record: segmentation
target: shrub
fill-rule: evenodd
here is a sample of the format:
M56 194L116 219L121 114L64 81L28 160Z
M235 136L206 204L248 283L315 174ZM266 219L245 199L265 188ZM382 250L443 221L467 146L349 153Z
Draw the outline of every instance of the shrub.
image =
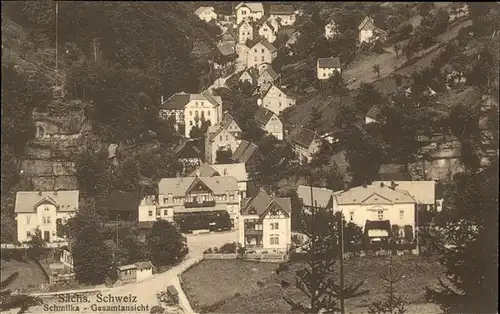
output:
M219 249L216 247L213 248L213 253L219 253Z
M280 263L277 268L276 271L276 273L279 273L283 271L288 271L289 269L289 265L286 263Z
M161 314L165 313L165 309L158 305L156 305L152 307L150 311L150 314Z
M242 245L238 245L238 248L237 253L241 255L244 255L246 251L246 248L241 246Z
M206 254L211 254L212 252L212 248L209 248L202 253Z
M222 246L221 247L219 250L220 253L228 254L231 253L236 253L237 249L237 245L234 241L233 243L227 243Z
M262 251L261 254L268 254L268 251Z

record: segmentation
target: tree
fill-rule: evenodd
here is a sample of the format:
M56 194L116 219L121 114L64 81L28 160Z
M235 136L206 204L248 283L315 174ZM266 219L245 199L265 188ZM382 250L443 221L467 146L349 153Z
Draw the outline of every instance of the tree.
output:
M231 158L233 154L231 150L231 149L227 150L218 150L216 154L216 164L229 164L233 163L232 159Z
M121 166L120 176L118 177L118 181L117 186L121 189L131 189L133 190L137 188L139 181L139 171L138 166L134 159L130 158L126 158Z
M307 125L307 128L314 131L317 131L321 125L322 115L322 114L316 106L315 106L311 108L311 111L309 117L309 121Z
M78 155L75 161L75 166L76 174L78 185L80 192L83 196L94 196L96 192L96 181L98 180L99 162L99 158L97 154L88 150L84 150L83 152Z
M156 181L163 178L175 177L176 173L182 170L182 163L179 162L172 150L164 146L161 146L158 152L147 151L141 152L135 156L135 159L139 168L141 174Z
M349 164L349 171L353 178L353 182L358 185L371 182L376 178L381 165L384 159L384 148L385 144L379 139L373 137L360 130L355 130L348 135L346 157Z
M429 16L431 11L434 7L434 3L430 2L423 2L418 5L419 14L423 17L425 17Z
M442 212L441 226L445 229L446 239L448 246L442 258L441 262L447 269L446 273L447 281L440 280L440 287L436 289L426 287L426 294L428 299L439 304L446 313L493 313L497 310L498 290L498 247L495 240L498 232L498 162L494 161L487 169L474 173L467 173L456 178L455 185L448 196L449 202Z
M401 50L401 45L398 43L396 43L393 47L394 52L395 52L397 57L399 58L399 53Z
M382 96L378 90L371 84L367 83L362 83L360 87L357 95L355 96L354 101L357 107L363 110L369 110L373 106L382 104L383 101Z
M40 229L38 228L32 232L30 233L30 237L28 241L26 243L28 246L28 255L34 260L38 260L42 255L45 252L46 242L42 237L42 233Z
M150 233L147 238L147 243L150 253L151 261L155 266L172 265L177 262L187 254L187 248L186 239L174 225L167 221L163 220L157 220L153 225Z
M450 17L447 11L443 9L439 9L433 17L432 25L431 29L434 36L438 35L446 31L448 27Z
M380 76L380 71L381 65L379 64L375 64L374 63L373 68L374 73L376 73L379 78Z

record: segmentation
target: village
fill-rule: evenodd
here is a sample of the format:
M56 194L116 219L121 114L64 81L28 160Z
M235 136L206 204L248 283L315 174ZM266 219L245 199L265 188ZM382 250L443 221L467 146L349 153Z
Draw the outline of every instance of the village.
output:
M27 313L58 311L89 313L116 311L124 313L268 313L304 312L361 313L411 313L445 313L448 308L464 310L440 299L442 280L451 266L441 261L460 248L461 232L471 204L478 204L481 217L470 219L474 231L495 227L476 227L497 215L498 197L496 176L498 157L498 72L488 66L477 43L498 38L498 31L481 35L476 29L475 9L465 3L394 5L379 2L352 17L341 8L317 7L309 9L298 3L258 2L201 2L189 7L189 21L209 33L210 40L193 39L189 56L201 64L193 69L199 84L188 90L172 82L184 80L172 74L169 87L151 97L150 87L135 91L129 101L137 107L121 110L121 99L108 108L99 104L108 95L91 86L95 76L118 72L105 58L106 43L92 39L91 61L104 69L84 83L75 69L85 63L74 56L80 48L67 44L62 51L68 74L57 73L47 106L29 111L34 131L20 150L15 183L5 192L2 172L2 193L11 198L2 202L2 234L2 266L2 290L10 291L2 300L1 311L27 309ZM490 313L486 284L481 284L481 290L459 305L464 306L483 293L483 313ZM132 71L119 77L125 81L130 78L152 82L151 75ZM408 21L392 21L384 12L407 13ZM125 94L116 87L108 87L116 95ZM9 54L7 42L2 44L3 55ZM108 116L96 118L98 109Z

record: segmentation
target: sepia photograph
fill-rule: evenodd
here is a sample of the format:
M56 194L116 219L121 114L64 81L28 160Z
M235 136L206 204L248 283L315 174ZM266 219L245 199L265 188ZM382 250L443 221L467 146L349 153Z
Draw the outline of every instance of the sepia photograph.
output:
M2 1L1 190L1 271L0 314L95 313L140 314L193 314L197 313L258 314L498 314L499 60L500 5L496 2L321 2L276 1L254 2L222 1L38 1Z

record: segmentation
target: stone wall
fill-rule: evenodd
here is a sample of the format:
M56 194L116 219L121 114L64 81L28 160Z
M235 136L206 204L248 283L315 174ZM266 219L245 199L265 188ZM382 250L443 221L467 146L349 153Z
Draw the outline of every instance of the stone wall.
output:
M78 189L78 184L76 176L60 176L54 177L50 176L42 177L34 177L28 177L32 181L35 190L49 191L56 190L74 190Z
M204 259L210 260L213 259L219 259L223 260L236 259L238 258L238 254L236 253L223 254L221 253L204 253L203 255Z

